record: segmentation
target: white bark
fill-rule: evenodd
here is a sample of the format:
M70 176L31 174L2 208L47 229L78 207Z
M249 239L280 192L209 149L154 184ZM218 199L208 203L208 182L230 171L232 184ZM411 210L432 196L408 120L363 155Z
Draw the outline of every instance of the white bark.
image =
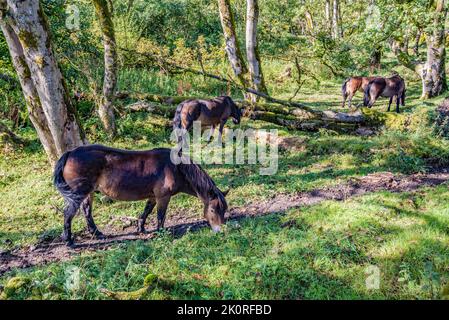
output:
M446 0L437 0L435 4L435 9L434 28L432 33L427 36L427 59L423 71L423 91L422 98L425 99L437 96L447 90L445 67L446 50L445 47L445 24L447 13Z
M331 5L330 0L326 0L325 5L325 14L326 28L328 31L331 30Z
M333 4L332 25L332 37L335 39L340 38L341 36L340 16L340 7L339 0L333 0Z
M266 93L267 91L264 81L258 50L257 33L257 27L259 15L259 9L257 0L247 0L246 31L246 48L247 58L252 85L254 89L261 92Z
M50 162L55 162L57 159L57 152L55 148L55 144L47 123L47 121L36 89L32 81L30 71L25 61L23 49L17 36L12 29L1 20L0 21L0 25L8 45L14 67L17 73L25 99L30 119L48 156Z
M225 48L227 55L235 76L239 79L241 85L245 87L248 86L247 79L246 81L245 77L248 71L242 56L238 43L235 28L235 23L233 15L231 9L230 0L218 0L220 17L223 33L225 40Z
M20 1L8 0L2 0L0 6L2 17L2 30L6 36L10 52L13 58L14 64L19 76L24 94L29 108L31 119L35 125L42 143L52 162L66 151L83 144L82 132L78 124L75 108L72 104L57 62L52 50L49 35L49 29L46 18L37 0L24 0Z

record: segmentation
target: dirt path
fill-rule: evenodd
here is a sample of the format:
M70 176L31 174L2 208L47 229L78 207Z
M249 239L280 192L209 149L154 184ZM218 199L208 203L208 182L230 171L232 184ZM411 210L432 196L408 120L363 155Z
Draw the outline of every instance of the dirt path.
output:
M240 219L245 217L258 216L274 213L281 213L291 208L314 205L326 200L333 200L342 201L351 197L382 190L394 192L402 192L413 191L426 186L435 186L449 181L449 171L446 170L432 173L408 175L394 175L390 173L375 173L357 179L353 179L346 183L335 186L294 194L280 194L268 200L255 203L244 207L230 208L229 213L229 219ZM91 252L99 250L106 250L114 244L130 241L151 239L156 235L154 229L143 235L134 232L135 228L134 221L130 220L126 228L120 232L114 229L104 229L105 233L111 235L102 241L90 238L88 234L78 235L75 248L68 248L58 239L31 247L26 247L7 252L0 253L0 275L14 268L24 268L59 261L66 261L83 252ZM199 216L185 218L180 211L167 217L166 227L176 236L181 236L189 230L196 230L207 225Z

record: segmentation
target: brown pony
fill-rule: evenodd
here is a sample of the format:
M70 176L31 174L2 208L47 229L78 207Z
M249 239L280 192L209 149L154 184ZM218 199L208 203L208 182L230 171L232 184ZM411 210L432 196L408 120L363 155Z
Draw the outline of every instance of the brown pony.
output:
M405 81L399 75L395 75L389 78L379 78L375 79L369 83L365 91L364 102L364 106L372 107L376 101L380 96L390 98L388 108L389 112L394 97L396 96L396 112L399 113L399 105L405 106L405 96L406 92Z
M102 238L103 234L99 231L92 217L92 210L93 192L98 191L115 200L133 201L148 199L145 208L138 221L138 232L145 232L145 221L155 206L157 206L158 229L163 228L167 208L171 197L178 193L185 193L197 197L204 202L204 216L214 231L220 231L220 225L224 223L224 216L227 209L226 193L221 192L210 177L199 165L192 163L174 165L171 160L171 150L162 148L145 151L129 151L111 148L99 144L79 147L62 155L56 164L54 172L54 185L65 199L63 240L69 245L73 244L71 229L71 222L80 207L84 213L89 232L98 238Z
M208 140L210 141L213 135L216 126L220 124L219 131L219 138L221 139L224 126L230 116L235 124L239 124L241 119L242 114L239 108L229 96L221 96L210 100L196 99L187 100L178 105L173 121L173 129L184 129L188 131L192 126L194 121L201 121L201 127L211 126L211 132Z
M342 91L343 99L342 108L346 107L345 106L346 101L348 98L348 106L350 109L352 101L352 100L357 91L364 92L365 92L367 85L368 87L369 82L377 78L378 77L362 77L359 76L355 77L351 77L346 80L342 86Z

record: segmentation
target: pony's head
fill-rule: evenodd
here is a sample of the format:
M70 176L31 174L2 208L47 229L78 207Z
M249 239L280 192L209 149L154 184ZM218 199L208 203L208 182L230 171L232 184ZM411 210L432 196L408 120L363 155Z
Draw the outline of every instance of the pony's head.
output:
M221 232L221 226L225 221L225 213L227 210L227 203L225 197L229 191L223 192L222 193L217 187L216 190L209 193L209 198L204 208L204 215L206 219L209 223L211 227L214 232Z
M231 109L231 114L232 120L234 123L235 124L240 124L242 113L238 106L235 103L230 97L226 97L226 102L229 106Z

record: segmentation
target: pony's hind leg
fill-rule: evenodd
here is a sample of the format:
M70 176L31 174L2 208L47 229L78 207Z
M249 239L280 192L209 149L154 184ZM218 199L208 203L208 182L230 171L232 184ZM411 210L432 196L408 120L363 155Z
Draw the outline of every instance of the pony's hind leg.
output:
M346 103L347 97L347 95L345 94L343 94L342 106L340 107L344 108Z
M399 104L400 106L400 97L398 94L396 97L396 112L399 113L400 113Z
M351 93L348 98L348 108L351 109L352 104L352 100L354 96L354 95L355 94Z
M389 112L391 107L392 101L393 103L393 98L395 96L390 97L389 103L387 111Z
M224 126L226 122L227 121L221 121L219 128L219 133L218 138L219 136L218 142L221 143L222 143L222 138Z
M166 215L166 213L170 199L170 196L164 196L166 197L158 198L157 201L157 217L158 221L157 228L159 230L163 228L164 226L165 219Z
M92 216L92 215L93 194L92 193L82 202L81 207L83 211L86 221L89 233L94 236L98 239L103 239L104 235L99 231L96 225Z
M143 212L140 216L138 220L138 228L137 232L142 233L146 232L145 231L145 223L148 216L152 211L156 203L155 202L153 199L149 199L146 204Z
M62 240L65 241L68 246L72 246L74 241L73 241L71 229L71 225L73 218L76 214L78 210L80 207L82 201L75 200L69 199L71 200L66 200L66 206L64 209L64 230L62 236Z

